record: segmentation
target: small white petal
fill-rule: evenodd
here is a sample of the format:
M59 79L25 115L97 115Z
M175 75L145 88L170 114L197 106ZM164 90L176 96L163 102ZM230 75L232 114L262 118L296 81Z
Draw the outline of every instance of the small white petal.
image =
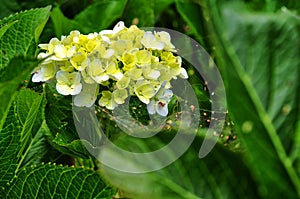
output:
M63 95L70 95L70 91L71 93L70 88L68 85L58 84L57 82L56 86L56 90L59 91L57 92Z
M147 103L147 107L148 113L152 115L153 113L154 115L156 111L155 110L155 101L153 100L152 99L148 105Z
M102 32L101 30L99 34L102 35L106 35L113 34L113 30L102 30Z
M36 71L35 71L33 76L32 77L32 82L39 82L43 81L43 76L41 72L41 69L40 69Z
M119 72L115 72L114 74L111 75L118 80L122 79L124 75L121 71L117 71Z
M101 34L101 38L104 39L102 40L108 43L109 44L110 44L110 40L109 37L102 35Z
M71 57L75 54L76 50L76 46L72 46L68 51L67 49L67 55L66 53L67 57L71 58L69 57Z
M183 68L181 68L181 72L179 76L180 77L184 79L187 79L188 77L187 71Z
M116 25L115 25L113 29L113 33L115 34L119 32L125 28L125 26L123 21L118 22Z
M105 55L104 54L103 58L109 58L114 54L114 50L112 49L107 49Z
M156 107L156 111L159 115L164 116L164 117L168 115L168 105L167 103L157 102Z
M156 70L152 70L148 75L147 73L147 77L152 78L150 79L155 79L155 80L160 76L160 72Z
M57 85L56 83L56 88L58 92L64 95L76 95L80 93L82 88L82 84L80 82L81 77L79 73L77 72L70 73L63 71L59 71L56 73Z
M103 75L100 75L92 77L94 80L95 81L98 83L100 83L104 81L107 81L109 79L109 75L105 74L101 74Z
M71 85L70 95L71 94L72 95L76 95L80 93L82 89L82 84L78 84L76 85Z
M38 46L43 50L48 50L48 48L49 44L39 44Z
M56 57L59 58L63 59L67 57L67 51L64 45L60 44L58 45L56 45L53 50L53 53L54 51Z

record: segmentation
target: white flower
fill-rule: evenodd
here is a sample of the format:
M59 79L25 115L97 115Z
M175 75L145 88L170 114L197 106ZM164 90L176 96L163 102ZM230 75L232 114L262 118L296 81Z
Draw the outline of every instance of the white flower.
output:
M144 35L140 42L144 45L145 48L149 49L158 50L163 50L164 48L164 44L165 46L164 42L158 41L155 36L154 36L152 32L148 31L144 33Z
M164 88L165 82L164 82L158 90L155 96L151 99L149 104L147 104L147 109L149 114L153 114L158 113L159 115L164 116L164 117L168 115L168 104L170 100L173 95L173 93L171 90L167 89Z
M34 74L32 78L32 81L35 82L44 82L54 77L56 72L56 67L54 63L55 62L51 62L51 63L44 64L39 68L35 71L33 72Z
M155 95L155 91L154 87L150 82L141 80L142 81L137 81L135 86L134 87L134 92L139 99L141 101L146 104L148 104L149 103L151 98Z
M97 98L97 96L99 92L99 85L95 83L93 84L88 84L84 82L82 84L82 90L79 94L74 97L74 105L76 106L83 107L83 106L87 107L91 107L95 102Z
M61 70L57 72L56 77L57 81L56 88L59 93L63 95L76 95L80 93L82 88L82 84L80 83L81 77L79 73L77 72L73 72L71 73L63 71L61 71Z
M115 102L113 94L109 91L102 91L102 96L99 101L99 105L105 107L110 110L112 110L119 105Z
M102 63L100 59L93 59L95 60L91 61L87 68L87 73L95 82L100 83L105 81L109 79L109 75L106 73L106 69L108 65L107 63Z
M170 51L174 51L172 52L176 51L175 48L175 47L171 42L171 38L169 33L164 31L159 31L161 32L156 32L155 35L156 39L159 41L163 42L165 44L164 46L164 50Z

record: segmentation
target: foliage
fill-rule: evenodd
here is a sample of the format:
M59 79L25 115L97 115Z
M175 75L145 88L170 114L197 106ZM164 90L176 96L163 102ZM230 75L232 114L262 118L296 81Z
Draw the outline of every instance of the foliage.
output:
M110 198L114 197L141 198L184 198L188 199L209 198L300 198L300 192L300 102L300 62L299 53L300 33L299 2L295 0L283 1L232 0L228 1L204 0L197 1L187 0L164 0L146 1L131 0L109 1L105 0L37 1L3 0L1 8L0 36L0 198ZM220 141L206 157L198 159L198 150L213 114L210 110L211 105L205 82L190 66L186 65L190 81L197 95L201 116L201 127L192 145L182 157L163 169L142 174L133 174L114 170L101 164L86 149L97 149L99 137L88 137L80 139L76 132L71 107L71 98L56 93L54 81L46 84L30 82L31 73L40 62L35 58L38 53L37 43L47 42L53 37L60 37L67 34L72 30L78 30L85 34L111 28L120 19L127 25L136 24L140 27L161 26L179 31L189 35L198 41L210 54L216 62L225 84L228 107L227 126L221 135L227 139ZM96 112L102 129L119 146L132 152L147 152L160 148L170 142L178 130L178 99L172 99L170 103L170 112L168 124L158 135L148 139L139 139L123 135L122 130L118 128L110 111L97 107ZM122 156L105 146L102 150L111 161L142 168L148 166L144 163ZM148 115L141 111L140 104L131 104L131 114L143 124L147 123ZM174 151L167 151L167 158L174 156ZM153 164L160 164L160 160L153 158Z

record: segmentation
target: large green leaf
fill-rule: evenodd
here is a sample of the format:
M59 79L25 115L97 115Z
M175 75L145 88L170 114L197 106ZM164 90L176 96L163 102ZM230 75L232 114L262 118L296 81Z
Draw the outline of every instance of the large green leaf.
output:
M0 173L0 187L2 187L12 178L17 167L18 160L17 155L18 143L19 143L21 127L16 114L15 113L16 105L15 101L14 101L7 114L6 120L1 131L0 132L0 168L1 166Z
M2 128L0 132L0 154L1 175L0 186L2 186L9 181L23 164L24 158L25 160L27 154L30 149L33 142L33 138L38 130L38 129L41 124L43 116L43 110L45 103L44 97L34 92L27 89L22 89L14 98L11 105L6 117Z
M0 118L3 118L5 112L11 100L13 95L18 88L24 81L28 81L29 76L34 67L39 63L35 60L30 58L24 58L23 56L27 55L27 53L33 54L37 48L32 45L37 41L40 34L48 18L50 11L50 7L45 8L35 9L19 13L8 17L1 20L0 24L2 27L0 30L0 94L1 101L0 112Z
M127 3L126 8L124 11L123 18L124 18L127 25L129 26L130 24L138 22L138 25L141 27L150 27L154 26L155 21L154 8L155 4L158 3L160 3L155 0L153 1L141 0L128 0ZM133 20L138 20L134 22Z
M0 105L1 103L0 110L0 126L1 128L1 124L4 122L5 112L6 112L15 92L21 87L28 82L29 79L32 71L39 63L40 62L35 59L28 58L22 57L17 57L12 59L8 65L8 66L1 70L0 71L0 99L1 97Z
M17 55L25 55L29 51L29 47L31 46L33 42L37 42L39 36L49 16L50 12L50 6L44 8L34 9L16 14L3 19L0 21L0 25L5 25L17 21L17 22L10 27L3 35L0 40L0 69L6 66L13 57Z
M27 168L22 169L19 173L10 184L6 191L6 198L30 198L34 199L41 198L72 198L76 199L85 198L110 198L114 195L115 191L104 183L100 175L95 171L82 168L65 167L56 165L46 164L39 164L41 165L34 166Z
M46 94L47 102L46 110L47 114L45 115L47 127L50 129L45 133L49 141L52 146L64 154L69 155L73 157L85 158L89 158L90 156L89 152L88 152L83 144L83 141L88 147L90 144L84 140L80 140L74 123L72 110L71 99L61 95L57 93L55 88L55 84L47 84L45 88L47 95Z
M76 15L74 19L70 19L65 16L62 12L58 6L54 8L51 14L51 18L54 25L54 30L57 37L68 34L73 30L78 30L85 34L93 32L99 32L112 26L115 21L122 16L123 10L125 6L126 0L121 0L119 1L103 1L95 2L78 14Z
M100 1L96 2L88 7L77 15L75 17L75 21L81 24L84 24L83 29L85 33L95 32L99 32L104 29L106 29L110 26L115 24L112 23L114 22L121 17L126 3L126 0L109 0L111 1L103 0L105 1Z
M19 147L17 148L18 152L17 156L19 159L17 170L24 164L23 162L26 157L32 146L36 141L36 137L40 137L37 134L41 126L44 119L44 110L46 102L44 96L30 90L26 89L21 89L18 94L16 101L16 114L18 115L18 119L20 123L22 128L21 132L19 132L20 136Z
M196 137L195 141L185 154L170 165L162 169L146 173L128 173L110 168L103 165L102 172L108 181L119 188L121 193L126 197L133 198L140 198L147 199L153 198L157 199L168 198L176 199L223 198L257 198L257 190L246 165L242 161L239 155L229 151L217 144L214 149L205 157L201 159L198 158L199 149L203 140L201 137ZM141 153L145 152L154 151L169 143L172 138L172 134L177 132L172 132L163 132L160 136L145 140L129 137L121 138L115 142L117 145L131 152ZM128 167L141 168L146 168L152 165L161 164L163 157L168 158L172 157L175 151L169 150L162 156L149 159L148 163L123 155L112 149L103 147L102 153L106 157L110 157L112 161ZM179 145L183 144L186 141L183 139ZM254 189L249 189L249 187L254 187Z
M40 127L40 128L36 134L31 141L30 148L27 153L22 163L22 167L26 167L44 162L50 162L61 163L63 162L64 164L68 163L67 159L59 152L52 147L49 143L47 139L46 134L49 133L49 129L44 121ZM64 157L63 161L60 160Z
M77 30L82 31L82 24L80 24L73 20L66 18L58 6L57 6L55 7L54 7L51 13L51 20L54 26L54 30L56 37L60 38L60 36L69 34L71 30Z
M245 148L245 157L251 167L251 172L258 184L261 197L276 198L282 196L286 198L293 198L300 197L300 181L293 164L292 159L288 154L293 154L298 158L299 138L299 95L300 87L299 83L300 77L299 41L300 36L298 19L286 9L273 13L254 13L239 4L223 5L212 0L206 2L206 11L209 21L207 25L214 35L212 40L217 47L216 51L219 67L226 83L229 111L241 132L240 137ZM297 147L297 153L294 152Z
M17 22L19 21L12 21L4 25L0 28L0 40L1 38L4 34L11 26Z
M167 10L169 6L173 4L176 1L174 0L155 0L154 3L154 11L155 23L159 18L161 13Z
M177 0L176 1L176 7L178 11L182 17L187 23L189 27L191 30L191 35L194 36L197 41L200 42L201 45L204 45L203 37L204 33L204 25L202 11L200 5L196 3L191 1Z

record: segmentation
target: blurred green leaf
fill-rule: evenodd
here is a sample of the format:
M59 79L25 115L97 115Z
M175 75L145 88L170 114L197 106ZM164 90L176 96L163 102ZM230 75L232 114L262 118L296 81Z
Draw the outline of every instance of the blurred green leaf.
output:
M246 165L242 162L240 156L229 151L217 144L208 156L201 159L198 158L198 154L203 138L197 136L192 145L184 155L168 166L159 170L146 173L129 173L113 169L102 165L102 170L103 174L109 182L120 189L120 193L123 193L125 197L134 198L140 198L147 199L153 198L157 199L164 198L192 199L207 198L257 198L257 194L254 183L248 170ZM155 137L145 140L129 137L124 137L117 140L115 144L131 152L144 153L155 150L167 145L175 132L162 133L159 137ZM116 161L123 165L134 165L135 167L148 168L147 163L123 155L111 149L103 147L102 153L111 158L111 161ZM160 164L161 160L157 157L149 160L148 164ZM167 159L173 156L174 151L169 150L164 154ZM186 140L182 140L179 144L183 144ZM248 189L252 186L254 189Z
M56 37L61 38L59 37L63 35L67 35L73 30L77 30L81 31L82 29L82 25L77 23L76 21L66 18L58 6L55 7L54 7L51 13L51 19L53 23Z
M155 22L157 21L161 13L165 11L167 9L168 9L169 6L175 2L175 0L154 0L154 10Z
M293 158L288 155L293 152L293 146L299 147L299 140L294 138L299 137L299 129L296 124L299 120L299 106L300 74L299 67L300 63L299 54L299 48L295 46L300 43L299 20L284 9L274 14L262 13L248 11L246 7L239 4L227 4L223 5L213 0L206 2L206 13L209 18L208 27L215 33L212 41L217 46L216 50L218 63L226 84L229 112L241 132L240 137L245 149L245 157L251 167L251 172L258 184L261 198L274 198L281 196L288 198L296 198L300 196L300 181L292 162Z
M113 23L114 22L121 17L126 3L126 0L114 0L110 1L99 1L94 3L89 6L84 10L77 15L76 15L74 19L77 23L85 25L82 28L83 32L87 34L87 33L94 32L100 32L101 30L109 28Z
M65 167L61 166L48 164L44 165L40 164L32 167L22 169L19 173L13 180L10 184L10 187L8 187L5 194L7 198L30 198L34 199L41 198L106 198L110 198L115 194L115 190L107 186L103 181L98 173L94 171L82 168Z
M128 26L134 23L136 24L137 23L139 27L153 27L155 23L154 6L157 3L156 0L152 1L144 0L128 0L127 3L126 8L124 12L122 17L124 20L127 26ZM136 20L135 22L133 21Z
M203 37L204 33L204 24L203 19L202 10L199 4L191 1L177 0L176 1L176 7L178 11L182 17L186 22L190 31L192 36L202 45L204 45Z
M20 6L18 5L17 0L3 0L1 1L0 12L0 19L4 17L8 16L15 13L16 12L20 10Z
M85 34L93 32L100 32L100 31L108 28L113 25L116 20L121 17L126 1L123 0L119 1L99 1L95 2L76 15L74 19L70 19L65 16L57 5L54 9L51 14L51 18L54 25L55 35L58 37L69 34L73 30L78 30Z

